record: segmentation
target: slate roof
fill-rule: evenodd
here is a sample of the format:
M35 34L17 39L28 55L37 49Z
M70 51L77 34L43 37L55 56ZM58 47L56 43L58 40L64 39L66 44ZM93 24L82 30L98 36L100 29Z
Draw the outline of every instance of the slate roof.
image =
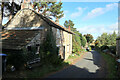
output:
M26 30L12 30L8 31L4 30L5 31L2 31L1 35L2 33L2 49L22 49L22 47L26 46L38 33L38 31L36 30L28 30L30 31Z

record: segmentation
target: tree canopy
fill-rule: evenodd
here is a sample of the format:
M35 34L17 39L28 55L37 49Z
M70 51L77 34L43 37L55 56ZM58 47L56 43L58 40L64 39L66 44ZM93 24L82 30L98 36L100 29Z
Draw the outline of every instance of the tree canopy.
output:
M73 21L69 20L68 22L67 19L64 23L64 26L67 28L70 26L71 29L75 31L75 28L73 28L74 24Z
M116 45L116 41L117 35L115 31L111 34L103 33L102 35L97 38L97 40L99 44L99 45L103 46L101 45L107 45L105 46L109 45L113 45L112 46Z
M84 35L87 40L88 43L92 43L93 41L94 40L92 35L91 34L87 34L85 35Z
M60 1L61 2L56 3L58 2L33 2L33 6L34 10L38 9L38 12L40 12L45 16L52 16L56 18L56 22L60 22L58 20L64 16L63 11L62 9L61 11L62 7L62 2Z

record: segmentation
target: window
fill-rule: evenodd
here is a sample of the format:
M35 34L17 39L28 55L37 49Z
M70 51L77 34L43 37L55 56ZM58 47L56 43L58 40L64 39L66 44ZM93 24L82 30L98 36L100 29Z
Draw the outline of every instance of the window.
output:
M28 51L32 51L31 46L27 46Z
M40 46L39 44L36 44L36 48L37 50L36 54L39 54Z

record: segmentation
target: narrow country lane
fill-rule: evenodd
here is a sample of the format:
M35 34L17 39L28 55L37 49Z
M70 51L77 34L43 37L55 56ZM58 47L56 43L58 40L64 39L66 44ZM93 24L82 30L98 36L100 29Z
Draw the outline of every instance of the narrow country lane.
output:
M90 51L92 52L87 52L83 57L83 58L78 60L75 64L63 70L49 76L46 78L105 78L107 73L106 63L105 62L101 55L97 52L95 51Z

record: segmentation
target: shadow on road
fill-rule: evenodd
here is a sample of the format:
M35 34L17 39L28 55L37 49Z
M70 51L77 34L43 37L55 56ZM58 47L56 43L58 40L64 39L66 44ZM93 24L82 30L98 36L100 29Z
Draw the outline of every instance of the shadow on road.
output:
M97 52L96 51L93 51L86 53L83 58L84 59L81 59L73 65L72 65L69 67L63 70L49 76L46 78L105 78L107 73L105 72L107 72L106 69L107 71L106 66L104 60L101 55Z

